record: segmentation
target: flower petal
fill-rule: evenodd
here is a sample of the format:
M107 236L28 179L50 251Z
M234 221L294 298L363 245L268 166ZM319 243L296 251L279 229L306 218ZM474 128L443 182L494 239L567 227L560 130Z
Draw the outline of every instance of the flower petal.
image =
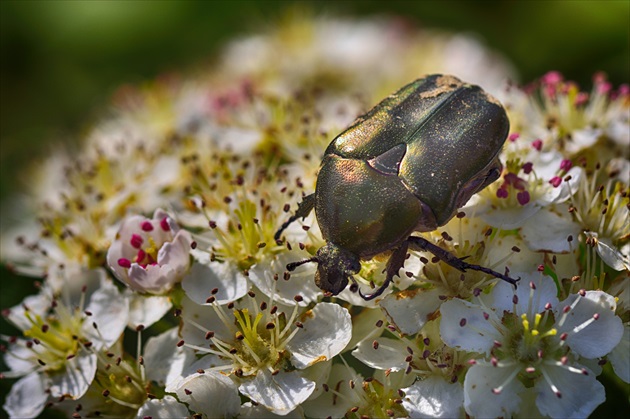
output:
M433 375L424 380L418 381L411 386L402 390L405 394L402 405L409 413L409 418L454 418L462 416L462 409L464 401L464 393L463 386L459 383L450 383L439 377Z
M77 399L85 394L95 377L97 366L97 356L94 352L87 354L81 354L71 359L66 361L64 370L49 374L52 384L50 387L50 394L54 397L60 397L64 395L68 395L75 399Z
M189 417L189 412L185 405L179 402L174 397L167 395L162 399L148 399L138 411L137 417L144 418L150 417L153 418L169 418L176 419Z
M558 321L558 333L568 332L567 343L575 353L586 358L595 358L604 356L610 352L619 344L624 332L621 319L614 312L614 298L601 291L587 291L584 298L577 294L570 295L567 299L560 303L560 308L571 305L579 299L572 309L566 314L557 314L563 318Z
M268 370L260 370L252 380L247 380L241 384L239 388L240 392L258 403L266 407L273 413L283 416L292 411L310 396L315 387L315 383L300 376L296 371L292 372L286 372L281 370L278 374L272 375Z
M328 360L342 351L351 339L352 331L352 325L350 315L347 310L337 304L329 303L319 303L313 309L306 312L301 316L303 326L285 347L291 352L291 362L299 369L304 369L316 362Z
M128 327L135 330L137 326L141 325L148 327L160 320L169 310L172 306L170 298L165 296L148 295L136 293L126 288L125 294L129 302L129 314Z
M359 343L358 347L352 353L353 356L368 366L374 368L384 370L390 369L394 371L404 370L408 364L404 359L409 355L406 349L408 345L401 340L384 337L380 337L369 341L365 340Z
M493 346L494 341L501 341L502 337L497 329L501 321L495 318L494 313L489 313L488 321L484 316L485 311L482 307L460 299L454 299L443 303L440 309L442 316L440 324L440 333L444 342L449 346L453 348L458 348L469 351L484 353L488 353Z
M552 389L549 382L544 379L540 379L535 386L538 396L536 400L536 404L543 415L547 415L553 418L587 418L597 406L605 401L605 391L603 385L596 379L594 374L590 372L586 375L569 371L565 368L552 366L546 366L545 373L549 379L560 393L560 398Z
M231 379L217 372L211 371L207 371L202 374L196 373L186 378L179 383L176 393L180 401L188 404L191 410L198 412L204 412L210 417L218 418L233 417L237 415L240 408L240 399L236 385Z
M250 286L247 279L237 266L231 263L225 262L210 262L209 259L207 263L195 262L192 266L188 274L184 278L182 282L182 286L187 296L198 304L207 304L206 301L211 295L212 290L218 290L214 297L219 304L225 304L229 302L237 300L246 294Z
M11 418L33 418L38 417L43 410L47 402L49 396L46 392L46 387L44 381L44 377L40 374L34 372L27 375L13 384L3 406L4 410L8 413Z
M402 333L411 335L417 333L424 325L428 320L430 315L434 313L440 306L442 302L439 298L439 292L436 288L427 291L420 289L407 290L388 295L379 303L389 319Z
M496 367L489 365L476 364L470 368L466 375L464 383L464 406L467 413L476 417L510 417L517 412L521 401L520 393L525 389L523 385L517 378L513 376L519 367L518 365L511 367ZM504 386L498 394L492 390L500 386Z
M625 325L623 337L620 342L608 356L608 359L611 363L616 374L626 383L630 383L630 356L627 354L630 354L630 325Z

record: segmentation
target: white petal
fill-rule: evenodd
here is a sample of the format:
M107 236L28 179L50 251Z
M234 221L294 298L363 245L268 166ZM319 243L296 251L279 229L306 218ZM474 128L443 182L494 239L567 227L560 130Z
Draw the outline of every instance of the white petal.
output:
M410 387L402 389L405 394L402 405L409 413L409 418L455 418L463 416L463 411L464 395L463 386L459 383L449 383L442 378L431 375L427 379L416 382Z
M251 267L249 271L249 279L266 295L276 300L288 305L295 305L294 297L299 294L303 297L303 301L298 304L305 306L312 302L316 302L323 292L314 284L314 274L316 267L316 263L308 263L301 266L291 272L289 280L284 280L284 275L287 263L308 259L312 256L306 251L295 250L288 252L284 252L271 259L267 259ZM276 274L278 279L273 279Z
M158 257L157 261L159 265L173 265L178 275L182 275L188 267L190 262L190 254L192 239L189 232L184 230L179 230L172 241L164 243L158 252Z
M615 372L625 383L630 383L630 325L625 325L623 337L620 342L608 356L608 360L610 361Z
M607 265L617 271L624 271L622 270L630 271L630 259L628 255L624 255L621 251L611 244L609 240L605 238L598 238L596 242L597 246L596 248L598 253ZM593 236L597 239L597 234L592 232L583 232L588 236Z
M352 337L344 351L347 351L355 348L358 343L363 340L373 338L381 335L384 326L379 327L375 324L380 321L385 325L386 318L382 310L372 310L366 309L357 314L351 316L352 320Z
M229 360L222 359L213 354L206 355L198 359L193 351L186 349L182 355L181 359L177 359L171 368L166 378L166 384L165 391L173 393L180 387L182 381L193 375L198 374L199 369L209 372L218 372L213 368L218 367L230 367L222 369L228 372L231 368L231 364Z
M538 272L534 273L520 272L511 272L510 275L515 278L520 278L516 291L512 285L504 281L499 281L492 290L492 300L490 306L494 308L499 314L505 311L514 312L514 306L513 300L515 293L518 299L516 306L516 315L520 315L524 313L531 315L544 312L547 303L551 304L552 308L557 308L558 304L557 293L557 288L553 279ZM530 287L530 283L534 283L535 291Z
M567 239L570 236L577 238L580 232L580 226L569 217L558 214L550 209L546 208L537 213L536 217L530 218L523 226L520 233L530 249L534 251L542 251L554 253L565 253L573 251L572 247Z
M338 364L333 364L331 370L327 383L330 388L335 390L335 392L330 391L321 393L316 399L310 399L302 404L307 417L325 417L342 418L346 414L348 410L354 406L358 406L364 403L358 394L359 392L350 388L349 383L352 379L355 383L362 382L362 378L348 366L340 363Z
M405 359L408 355L407 346L402 340L380 337L373 340L360 342L357 348L352 353L353 356L370 367L385 370L390 369L394 371L404 370L408 365ZM374 342L378 343L377 349L374 349Z
M237 330L235 326L228 327L217 314L216 310L212 306L206 305L200 305L185 297L182 299L182 318L183 320L180 333L183 339L188 343L196 345L206 346L208 342L205 337L206 330L213 331L218 338L227 341L232 341ZM200 324L203 330L196 326Z
M294 410L285 415L277 415L271 412L263 406L259 405L253 406L251 402L247 402L242 405L238 418L261 419L261 418L270 419L279 418L296 419L300 419L304 418L304 412L301 406L299 406Z
M563 180L561 184L557 187L554 187L549 184L545 185L547 188L545 193L536 201L541 205L546 206L553 203L561 203L567 201L573 194L573 193L579 189L579 182L583 172L582 168L574 165L567 173L564 177L570 176L570 180L568 182Z
M286 372L281 370L278 374L272 376L270 372L266 370L260 370L253 379L244 381L239 388L240 392L253 400L266 407L273 413L284 416L293 410L310 396L315 387L315 383L300 376L296 371L292 372Z
M613 350L619 343L624 333L621 319L614 312L614 298L601 291L587 291L585 297L581 297L577 294L570 295L567 299L560 303L557 318L559 334L568 333L566 342L574 352L586 358L595 358L604 356ZM580 299L575 307L565 314L561 312L565 306L569 306L578 298ZM592 321L597 313L599 319Z
M129 311L127 299L110 281L93 293L86 310L93 314L83 325L83 331L94 343L93 347L97 349L103 347L108 348L116 342L124 330L128 321ZM94 323L99 327L97 331L91 324Z
M178 335L178 328L175 327L157 336L152 337L147 340L144 350L143 356L147 378L163 385L169 381L169 377L175 374L181 374L186 363L190 363L195 359L193 351L183 346L177 347L177 343L180 339Z
M189 298L199 304L206 304L207 299L212 295L211 291L217 288L218 292L214 296L216 300L219 304L225 304L237 300L246 294L249 288L248 280L235 264L225 262L206 262L208 263L195 262L188 273L184 278L182 282L182 287Z
M448 346L474 352L487 353L492 349L495 340L500 342L503 338L497 329L498 325L494 323L499 321L492 312L488 313L490 319L486 320L484 317L485 310L481 307L459 299L454 299L443 303L440 309L442 316L440 324L440 333L443 340Z
M52 384L50 388L52 397L59 397L63 395L68 395L75 399L83 396L92 382L95 376L97 367L97 355L93 353L81 354L65 362L65 370L49 374Z
M330 359L341 352L351 339L352 331L352 325L350 315L346 309L334 303L319 303L313 309L302 314L301 319L303 326L286 346L291 353L291 362L299 369L303 369L314 363Z
M33 418L38 417L45 407L48 397L43 377L40 373L32 373L27 375L13 384L3 406L4 410L8 413L11 418Z
M170 298L165 296L146 295L137 293L127 289L125 294L129 302L129 314L128 327L135 330L137 326L141 325L148 327L158 321L169 311L172 306Z
M502 209L493 209L484 213L479 213L479 217L485 222L493 227L508 230L519 228L531 217L535 215L541 208L541 207L533 202L523 206L513 207Z
M512 367L496 367L478 364L471 367L466 375L464 383L464 406L467 413L476 417L511 417L513 413L517 412L521 401L520 393L524 390L523 384L515 377L508 381L515 371L518 366ZM504 384L502 391L498 394L494 394L492 390Z
M33 350L26 347L27 340L19 339L14 343L8 345L8 349L4 355L4 362L10 369L13 374L4 373L6 377L16 377L25 375L40 367L36 360L37 356L33 352Z
M190 409L195 412L203 413L210 418L220 418L236 416L240 408L240 399L236 386L232 380L222 374L212 371L207 371L202 374L194 374L181 381L176 392L180 401L187 403Z
M605 401L605 390L601 383L595 379L595 375L591 372L587 375L571 372L564 368L550 366L546 366L545 370L551 381L561 393L561 397L557 396L546 380L541 377L535 386L538 396L536 400L536 404L543 415L547 415L553 418L587 418L597 406Z
M25 315L26 310L25 310L24 306L28 307L29 316L36 315L44 316L51 306L51 298L46 293L42 292L39 294L28 296L19 304L11 308L7 317L7 320L20 330L29 330L33 325L31 321Z
M154 419L176 419L189 417L188 410L185 405L179 402L174 397L167 395L162 399L148 399L140 408L136 416L140 418L150 417Z
M428 321L428 317L437 310L442 302L439 298L439 292L436 288L426 291L419 288L414 290L407 290L388 295L380 302L380 306L384 311L391 323L395 325L402 333L411 335L417 333L424 325Z

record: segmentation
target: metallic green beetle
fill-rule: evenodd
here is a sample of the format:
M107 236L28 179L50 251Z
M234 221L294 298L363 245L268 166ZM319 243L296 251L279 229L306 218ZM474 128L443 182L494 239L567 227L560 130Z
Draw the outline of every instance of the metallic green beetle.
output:
M408 84L356 120L350 127L335 138L326 149L318 176L315 193L304 197L297 211L275 234L276 241L288 225L299 218L305 218L314 207L318 223L327 244L319 249L315 257L286 265L290 272L303 263L318 262L315 282L321 289L335 295L344 290L350 278L356 291L358 287L352 276L360 271L360 261L386 251L393 251L387 264L385 282L370 295L360 295L368 301L382 294L404 263L408 248L427 251L463 272L468 269L482 271L516 285L517 280L484 267L467 263L441 248L411 233L432 231L447 223L472 196L500 177L502 166L498 157L509 131L509 122L505 111L499 102L477 86L464 83L455 77L446 75L432 75Z

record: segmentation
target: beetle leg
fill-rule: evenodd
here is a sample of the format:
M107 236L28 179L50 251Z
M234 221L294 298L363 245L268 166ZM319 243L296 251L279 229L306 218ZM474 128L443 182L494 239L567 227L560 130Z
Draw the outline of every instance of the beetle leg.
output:
M503 280L515 286L515 288L519 279L514 279L506 275L500 273L488 268L478 265L470 264L466 262L447 251L421 237L415 236L410 236L408 240L412 247L417 250L430 252L444 262L461 271L464 272L468 269L479 271Z
M315 193L303 197L302 202L298 203L298 208L294 215L289 218L277 231L274 236L274 238L277 242L279 240L282 233L290 224L300 218L305 219L313 209L315 204Z
M409 242L405 240L392 254L389 259L385 268L386 278L382 285L372 293L364 296L359 289L359 293L362 298L367 301L371 300L381 295L388 287L394 276L398 275L399 270L403 267L406 259Z

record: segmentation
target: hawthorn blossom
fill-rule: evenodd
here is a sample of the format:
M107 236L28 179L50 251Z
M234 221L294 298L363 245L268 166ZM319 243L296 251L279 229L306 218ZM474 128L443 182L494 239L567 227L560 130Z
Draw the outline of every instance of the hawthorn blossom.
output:
M162 294L170 290L176 283L180 282L190 265L189 254L192 240L188 231L180 230L172 218L167 215L163 210L157 209L152 219L147 219L141 216L131 216L124 220L116 237L107 254L108 265L119 280L125 283L133 290L143 293Z
M315 365L331 359L345 348L351 337L351 325L350 316L346 309L331 303L319 303L307 311L301 305L285 306L271 300L258 303L254 292L250 291L247 297L226 306L213 303L210 296L210 306L202 306L185 299L182 313L183 325L182 334L183 340L178 343L196 351L205 360L194 364L201 370L171 386L179 394L187 389L193 393L195 399L213 400L220 389L238 388L238 392L265 407L273 413L283 415L292 411L314 392L316 384L311 375ZM233 386L216 374L206 375L207 370L221 372L235 382ZM238 407L233 405L224 414L236 414L230 409ZM225 381L222 386L216 380ZM296 296L297 303L302 297ZM203 409L201 404L196 407Z
M72 289L61 290L60 294L53 293L51 289L44 286L39 294L26 298L22 304L4 312L5 318L22 332L24 337L2 337L9 343L4 359L10 370L1 374L5 378L23 377L13 385L3 407L11 417L33 417L39 415L50 399L60 397L78 399L84 395L95 378L98 360L102 351L107 350L119 339L127 323L128 309L126 300L100 269L81 279L84 284L80 293L72 293Z
M616 347L624 333L621 321L614 313L615 303L611 296L600 291L587 291L572 295L560 302L555 296L556 286L550 277L520 273L522 280L529 282L529 286L522 286L514 293L507 284L498 283L488 299L481 298L476 303L455 299L442 304L442 318L440 329L444 342L453 348L480 353L485 356L472 362L464 381L464 406L468 414L475 416L510 416L520 411L524 393L533 391L536 395L535 403L540 413L555 418L588 416L604 399L604 387L594 378L599 371L593 371L584 365L585 360L603 357Z

